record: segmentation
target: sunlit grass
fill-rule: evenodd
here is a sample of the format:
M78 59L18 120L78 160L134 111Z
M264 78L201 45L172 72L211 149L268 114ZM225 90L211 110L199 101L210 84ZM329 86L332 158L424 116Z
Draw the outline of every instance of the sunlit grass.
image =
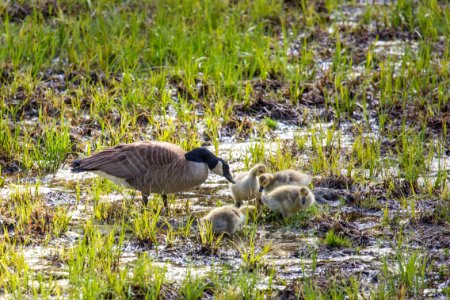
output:
M324 241L325 244L330 247L343 247L348 248L352 246L352 244L350 240L344 236L334 233L335 232L331 230L326 233L326 235Z
M76 200L53 206L54 195L39 192L40 186L55 188L52 177L68 158L83 157L115 144L144 140L170 141L187 150L208 145L218 154L223 143L251 142L245 152L226 151L231 163L244 163L238 168L246 169L257 163L265 163L271 171L293 168L321 177L345 175L366 192L356 196L351 208L378 213L385 234L396 234L403 223L445 226L449 217L448 144L450 7L442 1L401 0L382 5L338 1L283 1L263 0L225 1L84 1L21 1L0 2L0 214L0 295L9 298L168 298L265 299L279 296L275 285L286 286L302 299L356 299L363 296L378 299L428 297L423 292L434 287L428 274L437 279L431 259L416 251L397 249L381 263L378 284L368 290L359 277L323 273L322 247L354 251L354 241L330 229L311 256L312 277L284 281L270 264L271 251L278 251L276 244L262 244L258 227L247 226L231 241L196 223L193 211L184 208L169 218L162 214L158 196L146 209L140 206L139 194L127 194L124 189L98 177L64 184L64 192ZM264 219L257 226L269 226L269 234L317 236L316 228L337 208L317 205L281 223ZM171 262L163 267L153 261L152 251L160 253L172 248L194 260L203 254L213 264L209 271L198 276L190 265L182 280L171 281ZM58 253L45 259L62 273L52 274L29 265L23 252L34 247L56 247ZM224 254L234 259L231 266L214 261ZM295 110L297 118L286 127L284 117ZM125 249L137 249L130 260L123 259ZM107 197L120 193L125 199L116 203ZM440 267L441 280L448 275L448 268ZM179 205L177 196L170 199L173 206ZM293 128L293 139L283 140ZM397 205L403 210L402 214L391 209ZM431 209L426 201L437 201ZM318 276L327 275L326 284ZM399 46L382 46L391 42Z

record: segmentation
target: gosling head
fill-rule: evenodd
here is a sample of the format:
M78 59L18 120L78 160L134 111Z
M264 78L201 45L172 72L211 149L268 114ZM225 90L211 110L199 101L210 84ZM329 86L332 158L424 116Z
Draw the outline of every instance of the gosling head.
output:
M267 167L263 164L257 164L252 168L250 169L250 173L255 176L259 176L267 172Z
M186 159L195 162L205 163L212 172L216 174L224 177L230 182L234 184L235 182L232 175L230 171L229 165L223 159L216 156L210 151L205 148L196 148L191 151L186 153L185 156Z
M305 205L307 200L307 196L309 195L309 191L308 188L303 186L299 188L299 195L300 193L301 202L304 206Z
M260 187L259 188L259 192L261 193L264 189L264 187L270 184L273 179L273 175L269 173L264 173L258 177L258 182Z

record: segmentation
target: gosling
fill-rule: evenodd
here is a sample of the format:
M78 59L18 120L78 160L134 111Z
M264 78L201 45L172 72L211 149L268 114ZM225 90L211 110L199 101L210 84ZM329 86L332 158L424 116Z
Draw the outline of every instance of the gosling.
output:
M210 223L214 234L225 234L231 237L247 220L248 217L249 219L256 214L256 207L248 205L250 206L242 206L239 208L232 206L226 206L218 207L213 209L205 216L200 220L201 224Z
M264 205L265 205L271 210L282 214L283 218L287 218L299 211L307 208L311 206L315 202L315 198L313 193L307 187L303 186L302 187L295 185L287 185L276 188L272 191L268 193L264 193L261 195L261 199Z
M308 186L312 181L312 177L308 175L295 170L288 169L288 170L279 171L273 174L267 173L260 175L258 179L259 187L259 192L261 193L263 192L268 193L281 186L288 185L304 186Z
M240 207L243 200L250 200L255 198L258 194L259 186L257 178L268 170L264 164L257 164L247 172L243 172L235 174L234 179L237 182L234 184L229 184L230 191L235 202L236 207Z

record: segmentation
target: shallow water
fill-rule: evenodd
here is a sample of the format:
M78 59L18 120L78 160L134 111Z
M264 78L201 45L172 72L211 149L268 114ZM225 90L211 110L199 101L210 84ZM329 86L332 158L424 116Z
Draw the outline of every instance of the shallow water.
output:
M385 235L386 231L381 224L384 213L380 210L363 209L337 201L326 204L331 211L353 215L351 224L355 231L366 235L370 238L357 251L350 249L335 249L324 247L314 228L301 229L276 223L259 223L256 235L258 239L258 249L269 243L273 246L263 260L263 264L276 270L274 289L283 290L285 285L276 283L296 281L300 278L325 275L332 269L337 268L347 276L360 275L362 288L373 287L376 283L382 260L386 257L394 264L395 250L389 239L377 238L379 234ZM54 173L41 178L37 188L29 184L36 181L25 179L16 184L12 180L2 189L0 194L3 199L9 198L11 194L21 190L27 189L42 196L46 204L50 207L64 206L68 208L71 219L68 231L60 238L54 239L47 244L27 246L21 250L27 263L32 270L42 272L57 279L57 284L63 288L67 287L68 270L66 265L59 263L55 265L54 259L61 247L70 248L83 236L80 229L91 216L93 210L91 196L83 191L80 195L80 202L77 204L75 186L96 178L93 174L71 173L66 165ZM166 267L166 279L170 282L180 282L185 278L188 270L195 276L203 276L213 269L219 273L222 265L241 265L242 261L236 245L245 246L247 242L241 233L230 241L224 241L217 255L199 254L197 240L185 241L178 240L172 248L161 245L152 249L146 249L131 241L124 243L120 260L123 265L132 264L143 251L154 260L154 266ZM222 204L233 203L228 190L228 184L220 177L211 175L206 182L196 189L175 196L175 202L172 203L173 211L181 214L181 219L174 219L175 224L184 220L183 211L188 200L190 212L198 217L214 206L219 200ZM235 170L244 168L242 161L248 151L256 142L244 142L242 143L224 143L220 145L219 155L229 158L231 167ZM279 140L289 140L298 135L307 134L304 128L280 124L275 134ZM139 203L139 196L124 190L119 193L117 191L100 197L100 201L113 202L132 201ZM405 209L397 205L390 208L390 215L402 214L410 211L409 207ZM266 142L265 150L275 152L280 142ZM435 166L439 163L448 167L448 158L436 158ZM352 138L344 137L346 147L352 147ZM315 250L318 254L314 272L312 254ZM417 205L417 212L428 210L427 206ZM94 225L102 227L105 232L109 231L109 225ZM260 290L268 287L264 284L259 284ZM323 129L331 124L321 124ZM397 270L392 266L391 270L394 274ZM430 176L437 170L432 169ZM197 230L195 226L191 230Z
M249 97L256 108L249 112L235 103L233 121L241 122L243 117L253 125L244 135L231 126L224 125L217 133L220 144L217 153L229 162L232 170L236 172L245 169L246 161L252 161L251 149L264 143L264 156L275 155L281 148L289 154L290 146L295 152L296 166L311 170L311 152L294 148L296 138L304 139L304 149L311 149L314 134L319 145L339 149L342 158L353 150L356 138L380 139L379 101L380 87L361 85L366 79L374 85L379 83L379 65L393 66L393 78L398 77L406 51L415 57L421 45L401 29L393 29L385 24L391 16L386 12L383 20L371 17L376 10L393 8L386 5L397 1L362 0L351 4L342 4L327 16L326 7L314 7L325 26L293 30L294 26L284 23L287 36L281 34L274 40L287 56L282 61L287 71L280 76L269 69L263 78L251 78L233 84L237 86L251 85L253 90L263 93ZM268 244L271 250L261 260L258 288L282 291L312 277L320 283L328 283L331 278L344 281L353 276L360 281L361 298L368 298L381 281L383 262L393 278L399 275L398 255L416 253L431 260L426 277L429 284L424 296L445 299L443 291L450 283L441 273L448 273L450 240L448 220L435 221L436 212L448 203L429 194L409 190L395 199L386 196L385 177L397 178L404 176L397 167L399 159L390 152L395 145L382 150L380 160L390 163L374 176L368 169L336 170L339 174L351 176L355 183L347 191L355 198L333 197L318 205L318 214L298 215L287 222L272 214L265 213L260 219L254 236L257 254ZM112 232L120 223L122 209L141 207L140 193L106 184L90 173L72 173L66 163L54 173L40 177L5 177L5 183L0 190L0 202L8 203L16 194L29 193L32 201L41 199L47 212L65 208L70 219L67 230L61 237L32 240L30 245L17 247L34 275L43 274L45 278L52 278L64 294L70 288L68 264L61 253L77 245L83 238L86 223L105 234ZM166 268L166 280L179 286L188 274L207 278L212 271L220 273L227 269L238 271L245 263L239 250L249 248L252 227L247 225L231 239L224 239L215 251L200 246L198 225L193 222L189 237L176 236L170 245L166 240L171 230L181 230L190 216L199 217L218 205L233 204L227 182L212 173L201 187L170 197L172 215L167 217L163 211L158 223L158 244L142 243L127 229L121 251L120 267L132 266L144 253L151 258L155 267ZM165 115L150 116L162 127L178 119L180 114L193 114L199 118L194 127L200 139L208 132L203 105L195 99L180 99L180 83L171 83L172 72L168 70L165 91L173 102L164 108ZM53 60L55 70L50 70L38 87L57 95L69 95L75 86L78 99L84 87L71 81L64 70L73 68L68 62L58 57ZM334 68L341 68L343 82L356 102L353 112L338 118L332 103L324 103L323 90L333 90ZM87 147L103 133L87 109L83 108L73 115L82 125L68 125L76 136L77 152L87 153ZM431 184L450 169L449 151L444 156L427 157L428 170L418 181L419 185ZM29 132L38 128L37 109L29 112L24 111L18 122L13 123L13 118L4 118L10 126ZM324 234L335 231L350 240L352 248L327 247ZM278 95L289 90L293 74L302 76L307 82L299 82L299 88L310 91L311 95ZM266 128L263 122L274 102L281 107L275 128ZM105 220L94 218L95 209L100 203L118 215ZM194 88L201 99L200 92L211 83L199 71ZM298 60L302 58L306 49L315 67L299 70ZM155 136L156 129L148 124L140 127L143 137ZM0 216L0 234L5 229L13 234L14 228ZM7 104L14 110L24 103L13 95ZM342 66L336 64L338 40L345 60ZM120 121L120 110L114 109L106 117ZM375 67L367 67L368 50L372 52ZM319 172L314 179L318 181L335 177ZM135 80L130 73L112 76L122 79ZM445 58L433 59L432 64L440 65ZM361 99L361 89L367 89L367 99ZM327 137L330 133L334 136L331 145L327 145ZM189 102L184 108L175 106L181 101ZM271 286L267 284L272 270L274 274ZM392 121L404 118L387 115ZM274 59L273 54L266 50L267 58ZM443 178L444 184L450 185L450 178ZM190 105L197 105L194 112L189 111ZM200 65L207 56L196 60ZM277 22L269 17L263 22ZM395 181L398 190L405 188ZM175 74L176 82L183 76ZM93 133L85 134L87 126ZM324 6L320 1L311 5ZM413 121L411 128L419 128ZM179 130L187 132L183 124ZM350 89L354 83L359 89ZM33 285L40 284L33 278Z

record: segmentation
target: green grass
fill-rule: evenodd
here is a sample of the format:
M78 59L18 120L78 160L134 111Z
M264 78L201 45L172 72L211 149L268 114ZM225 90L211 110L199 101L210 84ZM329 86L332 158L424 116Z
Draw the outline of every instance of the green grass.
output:
M260 245L261 249L258 249L258 244L256 236L256 227L254 227L248 232L247 237L248 242L243 246L237 248L241 256L241 259L243 264L243 268L252 271L263 266L263 261L264 257L268 254L271 248L271 242L267 242L263 245Z
M326 233L324 241L324 244L330 247L336 247L338 248L343 247L348 248L352 247L352 244L350 240L344 236L334 233L335 232L331 230Z
M276 129L278 125L276 121L268 117L267 117L265 118L264 119L265 123L268 128L272 130Z
M449 222L448 148L450 6L443 1L402 0L384 5L364 5L351 1L195 0L191 1L83 0L67 1L21 0L0 2L0 250L0 298L148 298L179 297L192 299L207 295L219 299L252 299L278 297L276 285L287 285L304 299L357 299L364 290L373 298L425 297L424 291L442 283L447 270L409 248L387 256L379 270L380 284L365 286L361 275L328 274L321 246L312 256L313 278L282 279L280 267L270 265L279 241L303 245L303 238L317 237L321 225L346 205L362 213L380 213L378 223L384 227L379 243L398 233L405 219L410 226L436 226L438 231ZM160 140L175 143L187 150L206 145L242 169L264 162L271 172L292 167L321 177L344 176L354 181L355 201L335 206L318 206L300 213L285 223L260 221L256 227L247 226L233 242L198 227L194 210L187 209L178 195L169 198L175 209L172 216L163 216L159 197L155 197L148 208L141 207L139 195L101 178L57 180L53 174L73 158L83 157L110 146L140 140ZM182 253L194 261L200 257L215 267L197 276L195 263L176 283L171 280L171 264L161 267L162 255L170 251ZM36 269L24 255L30 247L57 248L57 252L44 259L51 268L64 271L63 275ZM337 248L365 248L332 231L328 231L322 243ZM225 204L230 197L214 189L195 196L209 204L212 195ZM135 249L133 259L125 260L124 249ZM224 142L237 143L236 148L223 151ZM126 200L114 202L109 197L120 194ZM233 257L231 265L216 257ZM246 151L239 142L251 142ZM291 131L294 139L282 140ZM58 194L68 201L59 204ZM262 289L259 282L271 282ZM259 244L272 239L273 244ZM326 285L319 276L326 275Z

